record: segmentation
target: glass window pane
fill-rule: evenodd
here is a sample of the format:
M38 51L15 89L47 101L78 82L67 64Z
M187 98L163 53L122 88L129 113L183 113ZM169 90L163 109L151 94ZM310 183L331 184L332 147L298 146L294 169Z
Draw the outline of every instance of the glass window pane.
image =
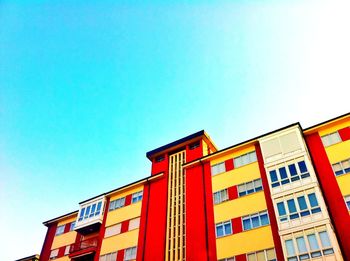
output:
M247 185L246 186L248 194L251 193L255 192L254 191L254 187L253 182L249 182L245 184Z
M285 207L283 202L281 202L277 203L277 204L279 216L287 215L286 214L286 212Z
M286 240L285 243L287 251L287 255L289 256L293 256L295 255L295 251L293 243L294 242L290 239L291 240Z
M291 200L287 200L288 210L289 208L289 213L293 213L297 211L296 208L295 204L294 199L289 199Z
M254 162L257 161L256 152L255 151L250 153L249 152L250 158L250 162Z
M295 176L298 175L295 164L290 164L292 165L288 165L289 173L290 171L291 176Z
M331 247L331 243L327 232L325 231L323 231L319 233L320 238L322 246L324 247L322 248L326 248Z
M260 251L256 253L257 261L266 261L265 256L265 255L264 251Z
M296 238L296 239L299 252L300 253L308 252L307 251L306 243L304 237L300 237Z
M261 226L260 225L259 218L260 217L256 215L256 216L251 217L252 223L253 228Z
M221 225L217 225L216 227L217 237L223 236L224 234L223 226Z
M225 231L225 235L227 235L232 234L231 225L231 223L229 222L224 224Z
M319 248L319 247L315 234L309 234L311 235L307 235L308 240L310 247L310 248L312 251L320 249Z
M270 174L271 182L274 182L278 180L277 177L277 175L276 170L273 170L269 172Z
M307 168L305 162L303 161L299 162L298 161L298 165L301 173L303 173L307 172Z
M247 219L243 219L243 226L244 230L247 230L251 229L251 223L249 218L245 218Z
M262 180L260 179L258 179L254 181L254 185L256 189L257 191L257 189L262 187Z
M246 255L248 256L248 261L256 261L255 254L256 253L254 253Z
M272 260L276 259L276 257L275 250L273 249L269 249L266 251L267 255L267 260Z
M307 207L306 201L304 196L301 196L297 198L300 210L304 210L308 208Z
M279 167L279 171L281 179L286 179L287 177L287 173L285 167L281 167L280 169Z
M261 223L262 227L264 225L268 225L269 223L269 221L267 213L262 214L260 215Z
M318 203L315 193L312 193L308 195L309 200L311 207L317 207L318 205Z
M347 161L342 161L342 166L345 172L348 173L350 170L350 160L345 160Z

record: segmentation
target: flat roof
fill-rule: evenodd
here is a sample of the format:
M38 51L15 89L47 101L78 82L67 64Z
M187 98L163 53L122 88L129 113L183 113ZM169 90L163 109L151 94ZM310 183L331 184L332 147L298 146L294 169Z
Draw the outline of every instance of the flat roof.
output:
M217 150L217 148L216 146L207 133L203 130L194 133L187 136L172 142L157 148L147 152L146 155L147 158L151 160L152 157L157 154L161 152L177 146L181 144L196 138L204 136L206 140L210 142L213 147Z

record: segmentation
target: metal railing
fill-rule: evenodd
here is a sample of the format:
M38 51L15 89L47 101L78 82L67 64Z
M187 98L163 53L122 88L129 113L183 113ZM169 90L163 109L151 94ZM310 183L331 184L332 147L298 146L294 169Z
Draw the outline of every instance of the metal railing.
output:
M68 252L72 253L75 252L89 248L97 247L98 241L98 237L94 237L75 243L70 245L70 251Z

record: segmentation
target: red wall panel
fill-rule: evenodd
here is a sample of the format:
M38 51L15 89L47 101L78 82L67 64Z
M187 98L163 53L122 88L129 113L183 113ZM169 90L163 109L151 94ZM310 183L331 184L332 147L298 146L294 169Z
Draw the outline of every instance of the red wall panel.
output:
M350 139L350 127L348 127L338 130L338 132L342 140L342 141L346 141Z
M242 221L241 217L237 217L237 218L232 219L232 222L233 234L239 233L243 231L242 222Z
M256 153L258 161L259 168L263 185L265 198L267 206L270 222L272 233L274 243L276 252L277 260L284 260L283 251L280 237L278 231L278 226L276 216L274 209L269 186L266 171L265 171L263 159L261 149L259 144L257 143L255 146Z
M47 231L43 246L41 251L40 258L41 261L45 261L49 260L50 255L51 251L51 247L54 239L57 227L57 223L52 223L54 224L50 224Z
M229 200L232 200L238 198L238 193L237 186L233 186L228 188L228 192Z
M350 221L350 217L343 198L331 165L321 139L318 133L314 133L305 137L313 163L317 173L319 182L321 186L324 196L324 198L327 204L330 216L333 222L334 227L344 256L345 256L345 260L350 260L350 238L349 233Z
M225 163L225 167L226 171L229 171L234 169L233 159L228 159L230 160L226 160Z

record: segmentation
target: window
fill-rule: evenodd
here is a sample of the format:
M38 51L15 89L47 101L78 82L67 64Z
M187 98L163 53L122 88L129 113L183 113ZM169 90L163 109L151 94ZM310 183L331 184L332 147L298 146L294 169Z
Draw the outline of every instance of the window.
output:
M119 234L120 234L121 230L121 223L117 224L112 226L106 227L105 234L104 238L112 236Z
M49 259L52 260L52 259L56 259L58 255L59 249L53 249L55 250L51 250Z
M67 245L65 248L64 255L68 255L70 251L70 245Z
M136 247L133 247L125 249L124 259L125 261L127 260L131 260L136 259Z
M282 222L289 220L292 220L297 218L302 217L321 212L321 209L318 203L315 192L308 191L310 192L295 194L283 198L283 201L277 202L277 208L279 216L279 220Z
M328 233L325 226L315 228L299 232L287 236L284 241L287 252L287 261L308 260L311 258L319 258L334 253Z
M345 202L348 210L350 211L350 195L348 195L344 197Z
M214 196L214 204L218 204L227 200L228 200L228 191L229 190L225 189L214 193L213 198Z
M129 225L128 229L129 231L135 229L139 228L140 222L140 217L132 219L129 221Z
M345 160L331 165L336 176L342 175L348 173L350 173L350 159Z
M189 149L192 150L197 148L200 147L200 142L198 141L189 145Z
M212 166L211 167L211 172L212 176L222 173L226 171L225 164L224 162L216 164Z
M325 147L338 143L342 141L338 132L335 132L331 133L327 135L325 135L321 137L323 144Z
M275 169L269 171L269 172L271 183L272 188L276 187L296 181L302 179L309 177L310 177L306 164L304 160L292 163L284 163L286 164Z
M256 180L242 184L238 185L238 193L240 197L256 192L263 190L262 183L261 179L256 179Z
M257 213L242 217L243 229L244 230L248 230L259 227L264 226L269 224L269 220L267 211L263 211L258 213Z
M132 196L132 203L135 203L142 200L143 192L144 191L138 191L140 192L133 193Z
M62 225L57 227L55 235L58 236L56 235L60 235L64 233L65 225Z
M219 261L235 261L235 257L228 257L230 258L226 258L218 260Z
M110 211L123 207L125 204L125 197L124 197L122 198L121 198L111 201L109 207L109 211Z
M78 222L82 221L83 220L92 218L101 214L101 209L103 201L101 200L97 202L90 203L90 205L85 206L80 209Z
M77 222L72 222L70 225L70 230L68 231L73 231L75 226L75 223Z
M99 261L115 261L117 257L117 252L112 252L114 253L111 253L103 255L100 256Z
M255 151L253 151L246 154L234 158L234 164L235 168L237 168L251 163L257 161L257 159Z
M232 234L232 228L231 221L224 221L226 222L217 223L216 226L216 236L217 238Z
M248 253L247 256L247 260L250 261L277 261L276 256L274 248L273 248L271 249L270 249L259 251L252 253Z

